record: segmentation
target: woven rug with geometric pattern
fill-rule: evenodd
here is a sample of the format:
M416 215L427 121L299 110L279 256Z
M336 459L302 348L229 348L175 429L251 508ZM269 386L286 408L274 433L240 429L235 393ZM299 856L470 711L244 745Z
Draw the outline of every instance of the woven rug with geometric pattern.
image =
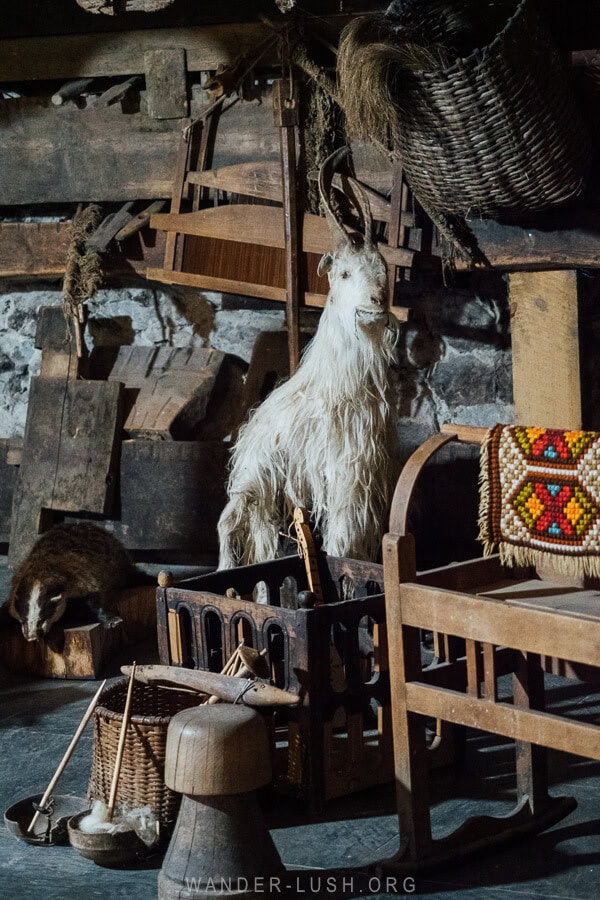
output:
M519 426L497 425L488 432L481 451L479 524L486 555L498 551L503 562L510 565L537 565L551 562L559 570L570 576L589 575L600 576L600 433Z

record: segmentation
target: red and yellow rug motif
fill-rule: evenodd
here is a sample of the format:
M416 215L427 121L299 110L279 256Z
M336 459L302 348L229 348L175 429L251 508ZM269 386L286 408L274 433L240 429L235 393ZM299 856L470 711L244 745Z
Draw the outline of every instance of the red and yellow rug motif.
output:
M480 536L488 553L499 551L504 563L520 565L535 565L549 561L548 556L553 556L553 563L567 574L585 574L600 575L600 433L499 425L491 429L482 448L481 463Z

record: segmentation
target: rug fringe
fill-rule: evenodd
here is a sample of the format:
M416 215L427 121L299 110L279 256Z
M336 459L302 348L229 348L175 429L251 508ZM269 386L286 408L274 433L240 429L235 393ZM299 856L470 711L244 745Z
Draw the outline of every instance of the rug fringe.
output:
M571 578L586 576L594 578L600 578L600 557L586 555L568 556L550 552L538 550L534 548L515 545L505 542L501 542L498 547L501 563L508 566L526 567L531 566L552 568L562 575Z
M481 445L480 454L479 489L479 511L478 522L479 530L478 539L483 545L484 553L484 557L490 557L496 550L490 531L489 508L491 487L490 483L489 466L489 454L488 454L493 428L491 428L486 433Z

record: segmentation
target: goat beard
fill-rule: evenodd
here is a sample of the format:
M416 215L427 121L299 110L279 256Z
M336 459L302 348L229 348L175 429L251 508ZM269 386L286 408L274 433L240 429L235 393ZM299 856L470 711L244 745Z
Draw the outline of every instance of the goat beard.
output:
M220 569L264 561L278 556L279 538L295 505L309 508L323 538L323 550L331 555L373 560L379 551L383 522L394 472L392 462L398 435L390 401L388 378L398 336L398 325L390 316L364 324L356 322L354 335L340 335L339 318L326 306L316 335L307 349L297 373L268 397L241 429L232 456L228 487L229 501L219 520Z

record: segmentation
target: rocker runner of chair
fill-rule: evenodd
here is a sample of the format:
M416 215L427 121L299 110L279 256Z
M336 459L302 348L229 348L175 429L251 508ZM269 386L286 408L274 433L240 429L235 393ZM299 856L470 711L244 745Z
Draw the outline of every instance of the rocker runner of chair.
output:
M556 566L543 539L533 541L541 556L500 544L503 557L516 557L521 565L539 557L544 563L536 578L511 576L497 555L452 565L416 576L414 538L406 530L408 510L415 483L426 462L447 443L460 440L482 444L488 433L483 429L445 425L444 433L433 436L410 457L397 484L391 511L389 532L382 541L389 650L396 783L400 833L400 852L383 867L396 872L409 871L452 860L530 831L540 831L558 821L577 805L570 797L549 797L545 747L600 760L600 728L544 712L544 670L587 681L598 680L600 662L600 592L584 588L584 577L573 577L578 566L572 559L585 543L600 520L600 510L584 488L565 506L567 512L548 519L547 532L556 545ZM516 742L517 803L508 816L471 818L447 838L432 839L424 717L431 717L513 738ZM556 486L543 478L533 462L533 487L512 493L516 506L521 502L529 525L539 520L541 506L530 491L546 486L554 494ZM583 459L585 446L595 444L583 467L600 483L600 468L595 468L594 454L600 445L600 436L589 432L567 432L567 442L573 443L573 458ZM421 665L420 628L436 632L440 658L427 669ZM498 701L497 677L512 672L513 704ZM566 482L574 465L561 459L550 469ZM597 548L595 561L581 557L580 571L595 572L600 561ZM565 535L578 516L580 520L570 547L568 537L552 538L564 526ZM546 459L553 457L555 448L546 440ZM522 429L534 437L547 429ZM486 504L496 502L486 495Z

